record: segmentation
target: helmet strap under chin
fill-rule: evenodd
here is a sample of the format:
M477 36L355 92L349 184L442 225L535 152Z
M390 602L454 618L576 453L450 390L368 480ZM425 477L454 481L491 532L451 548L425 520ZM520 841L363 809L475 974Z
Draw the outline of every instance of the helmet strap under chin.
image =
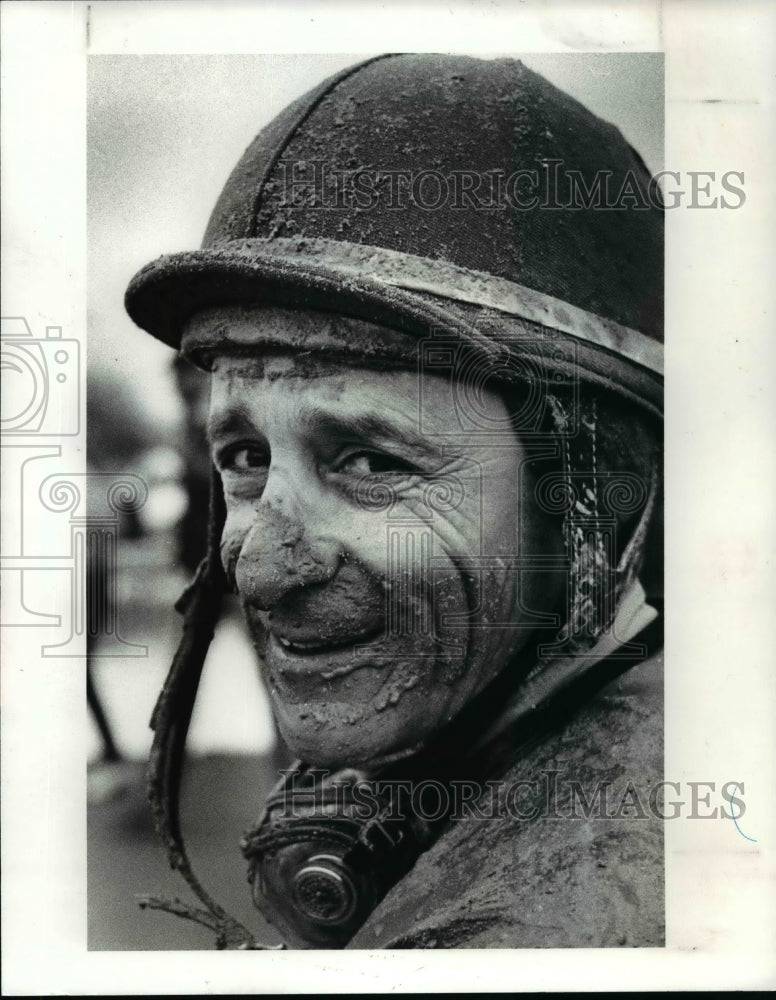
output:
M205 925L215 932L218 947L264 948L254 938L250 931L218 905L194 875L185 847L180 825L179 802L186 739L203 666L219 617L226 586L220 556L220 541L225 515L222 487L217 471L211 472L211 494L207 554L200 564L194 579L176 604L176 609L183 614L183 634L151 719L154 736L148 768L148 794L157 833L164 844L171 867L181 873L206 909L199 909L180 902L147 895L139 900L141 906L171 912Z

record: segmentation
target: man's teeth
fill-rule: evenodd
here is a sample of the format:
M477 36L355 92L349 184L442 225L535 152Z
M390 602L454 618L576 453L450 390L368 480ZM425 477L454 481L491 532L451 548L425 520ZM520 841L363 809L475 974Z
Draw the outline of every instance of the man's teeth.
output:
M284 637L278 635L278 641L283 647L288 649L311 650L316 649L321 647L321 643L313 642L292 642Z
M365 641L370 636L364 635L353 636L337 641L328 641L316 640L304 641L290 640L284 636L274 633L276 639L280 646L287 650L299 653L310 653L323 652L349 648L354 644Z

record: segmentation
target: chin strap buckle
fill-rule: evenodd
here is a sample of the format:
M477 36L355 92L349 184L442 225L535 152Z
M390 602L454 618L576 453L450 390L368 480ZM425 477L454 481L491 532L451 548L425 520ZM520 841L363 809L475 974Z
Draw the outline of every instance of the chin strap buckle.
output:
M391 850L397 847L405 838L404 830L394 822L392 831L379 816L369 821L360 829L357 836L358 842L371 852L378 852L382 850ZM377 838L378 833L383 841Z

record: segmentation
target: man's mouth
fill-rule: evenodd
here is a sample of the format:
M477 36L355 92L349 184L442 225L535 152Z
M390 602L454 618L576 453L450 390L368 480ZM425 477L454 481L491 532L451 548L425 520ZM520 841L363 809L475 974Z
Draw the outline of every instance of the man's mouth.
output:
M307 656L326 655L352 649L356 646L372 642L383 634L383 628L380 627L341 638L326 640L319 638L302 639L298 637L291 638L279 632L269 631L272 637L286 654L301 657Z

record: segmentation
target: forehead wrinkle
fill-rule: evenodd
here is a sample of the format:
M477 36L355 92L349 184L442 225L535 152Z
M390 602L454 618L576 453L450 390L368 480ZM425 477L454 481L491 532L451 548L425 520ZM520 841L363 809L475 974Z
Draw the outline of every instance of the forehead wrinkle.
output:
M368 412L343 414L326 410L320 407L309 406L301 409L300 420L308 433L373 441L387 440L401 443L406 447L415 451L420 451L436 458L440 457L440 450L426 438L408 428L397 425L379 414Z

